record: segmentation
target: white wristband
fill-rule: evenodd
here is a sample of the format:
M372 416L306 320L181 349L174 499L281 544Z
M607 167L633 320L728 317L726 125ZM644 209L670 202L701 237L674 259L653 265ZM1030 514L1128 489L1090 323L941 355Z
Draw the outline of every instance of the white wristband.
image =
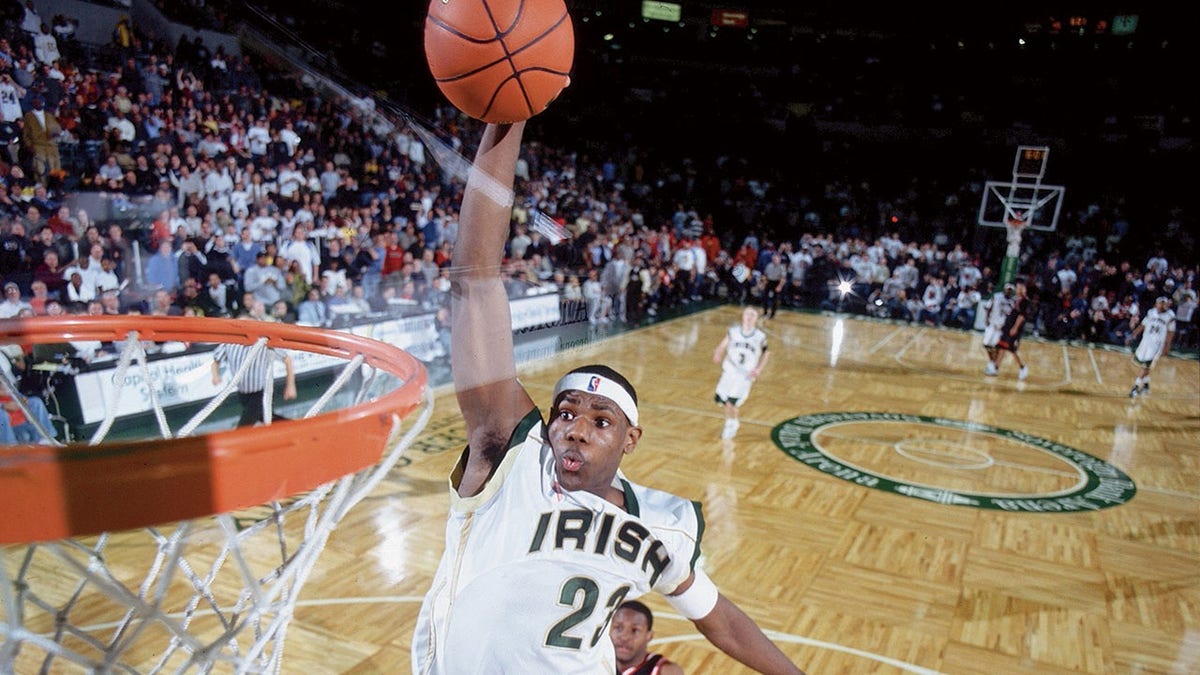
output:
M665 597L669 604L684 617L693 620L702 619L712 611L718 600L719 591L715 585L702 569L696 568L694 572L694 578L690 587L683 594Z

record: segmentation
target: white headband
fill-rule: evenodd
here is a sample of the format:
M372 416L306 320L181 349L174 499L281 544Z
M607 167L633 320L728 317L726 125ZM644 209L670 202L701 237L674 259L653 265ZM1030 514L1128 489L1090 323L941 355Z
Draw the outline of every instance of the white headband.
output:
M561 393L567 390L576 390L599 395L611 400L622 410L633 427L638 425L638 411L635 401L626 389L615 381L598 374L585 372L574 372L563 376L554 387L553 398L556 402Z

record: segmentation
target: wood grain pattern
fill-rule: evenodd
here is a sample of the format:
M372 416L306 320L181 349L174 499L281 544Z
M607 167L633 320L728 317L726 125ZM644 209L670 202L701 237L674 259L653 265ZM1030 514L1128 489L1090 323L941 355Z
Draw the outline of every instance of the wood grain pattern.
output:
M822 315L782 313L767 324L772 360L742 410L742 426L734 442L721 442L722 413L711 399L718 372L710 357L725 328L737 321L737 308L725 307L581 345L544 361L521 366L521 377L535 399L546 406L555 378L568 367L604 361L626 374L637 385L646 434L623 466L632 479L705 502L706 566L724 593L745 608L808 673L1200 673L1200 363L1166 358L1153 370L1153 394L1133 402L1126 395L1137 370L1128 353L1026 340L1021 349L1032 374L1020 383L1010 359L997 377L985 377L980 334ZM827 475L785 454L771 440L772 427L798 415L848 411L888 412L952 419L1023 432L1080 450L1115 466L1135 480L1139 492L1129 503L1109 509L1072 513L1017 513L944 505L860 486ZM336 529L304 591L288 636L284 672L373 674L409 671L408 645L418 607L440 555L447 503L445 477L465 441L453 393L441 388L433 419L405 460ZM860 422L825 431L822 446L877 473L943 489L1032 496L1069 489L1080 481L1073 465L1005 438L934 426ZM709 645L661 599L652 596L658 646L691 673L748 673ZM144 549L116 547L108 555L112 566L145 554Z

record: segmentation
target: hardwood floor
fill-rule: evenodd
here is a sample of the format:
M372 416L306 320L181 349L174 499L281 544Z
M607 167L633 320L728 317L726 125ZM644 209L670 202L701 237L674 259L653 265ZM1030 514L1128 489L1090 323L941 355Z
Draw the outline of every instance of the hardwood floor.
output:
M614 366L637 385L645 434L623 466L630 479L704 502L706 569L725 594L743 607L808 673L1200 673L1200 362L1169 357L1156 365L1150 395L1132 401L1127 395L1136 371L1129 353L1026 340L1021 349L1031 374L1021 383L1010 358L997 377L985 377L981 335L845 317L784 313L765 323L772 359L742 409L742 426L733 442L720 441L722 414L711 398L719 371L711 352L739 312L721 308L578 345L552 357L520 366L522 379L537 402L547 406L553 381L567 368L599 361ZM430 423L402 460L332 534L305 587L288 632L284 673L397 673L409 671L408 646L419 604L440 556L447 503L445 476L466 441L452 393L441 386ZM709 645L660 598L652 597L657 648L694 673L748 673ZM147 551L130 547L110 551L110 565Z

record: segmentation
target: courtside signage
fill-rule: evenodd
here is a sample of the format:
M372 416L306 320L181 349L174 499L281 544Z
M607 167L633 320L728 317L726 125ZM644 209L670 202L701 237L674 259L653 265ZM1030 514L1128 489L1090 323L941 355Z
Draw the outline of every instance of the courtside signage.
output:
M1096 511L1128 503L1136 493L1136 486L1131 478L1112 464L1074 448L1021 432L960 420L904 414L865 412L834 412L796 417L784 422L772 429L772 439L782 451L804 464L828 475L866 487L942 504L1017 512L1039 513ZM976 435L988 435L1002 439L1022 452L1044 453L1078 473L1078 480L1068 489L1052 492L1030 494L1026 493L974 492L938 487L939 467L930 467L928 482L906 481L880 474L835 455L821 445L821 434L838 434L838 427L845 427L842 439L855 436L848 425L908 425L904 435L920 437L922 428L935 427L965 432L964 439ZM962 465L954 469L969 471L983 466ZM987 458L985 454L966 448L976 456ZM895 437L894 429L890 429L886 437Z

